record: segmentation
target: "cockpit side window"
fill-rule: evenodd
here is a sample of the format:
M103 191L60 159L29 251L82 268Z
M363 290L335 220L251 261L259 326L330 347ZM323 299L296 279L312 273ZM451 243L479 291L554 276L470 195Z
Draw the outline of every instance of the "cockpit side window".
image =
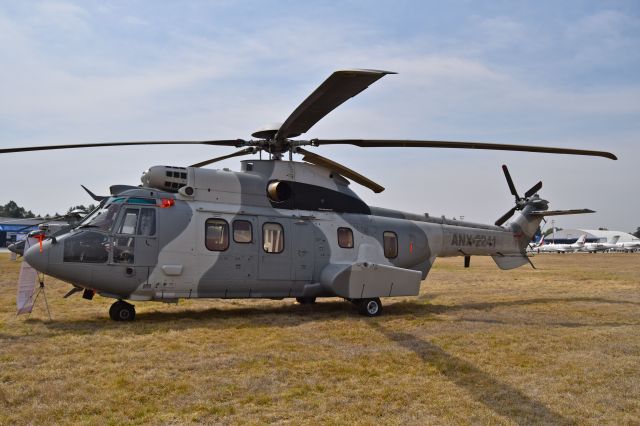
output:
M116 232L118 234L124 234L131 235L136 233L137 223L138 223L139 209L135 208L126 208L124 213L121 218L120 223Z
M69 236L64 240L63 259L64 262L97 263L106 263L108 259L109 254L107 250L108 240L108 236L102 232L83 231Z
M107 231L111 230L122 204L118 203L115 203L106 205L98 211L94 211L93 216L88 221L83 221L82 226L97 228Z
M155 216L155 209L151 208L142 208L140 214L138 223L137 234L143 236L154 236L155 234L156 223Z

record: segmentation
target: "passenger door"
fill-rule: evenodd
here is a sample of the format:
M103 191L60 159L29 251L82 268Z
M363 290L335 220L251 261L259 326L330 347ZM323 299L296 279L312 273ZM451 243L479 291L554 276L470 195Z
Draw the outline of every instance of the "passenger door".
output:
M290 233L290 224L289 220L282 218L261 217L259 220L260 226L258 231L261 244L258 249L260 255L258 276L260 280L283 281L290 282L292 276L291 271L292 267L291 256L292 251Z
M308 220L298 219L293 221L291 237L293 250L292 251L293 280L298 281L311 281L313 277L314 263L314 248L315 244L314 225Z

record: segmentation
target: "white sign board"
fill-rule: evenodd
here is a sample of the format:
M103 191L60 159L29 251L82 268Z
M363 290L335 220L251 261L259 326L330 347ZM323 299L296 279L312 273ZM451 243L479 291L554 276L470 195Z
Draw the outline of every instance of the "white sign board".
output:
M38 274L36 270L23 260L21 266L18 284L17 301L17 314L31 313L33 306L33 299L36 289L36 285L38 282ZM29 247L33 245L38 244L38 240L34 238L28 238L25 244L24 252L26 252Z

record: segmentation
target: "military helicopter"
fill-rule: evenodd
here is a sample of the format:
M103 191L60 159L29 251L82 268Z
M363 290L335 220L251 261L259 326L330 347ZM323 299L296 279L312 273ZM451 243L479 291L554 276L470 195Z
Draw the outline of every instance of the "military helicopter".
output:
M314 303L318 297L339 297L353 303L362 315L375 316L382 314L381 297L416 296L437 256L464 256L467 267L471 256L491 256L500 269L511 269L530 263L525 251L544 216L594 212L586 209L568 210L548 210L548 202L537 195L543 184L538 182L520 196L505 165L503 171L516 204L491 225L410 213L367 205L350 187L350 180L379 193L385 188L343 165L309 151L306 147L345 144L361 147L417 147L498 150L598 156L616 160L616 156L607 152L547 147L483 143L421 140L296 139L338 106L384 76L396 73L374 70L343 70L334 72L281 124L256 131L249 140L111 142L105 143L23 147L0 150L4 153L59 149L133 145L194 144L243 148L234 153L186 166L153 166L143 173L141 186L114 185L109 196L95 198L101 204L69 232L44 240L42 248L32 247L25 254L26 261L39 271L68 282L87 299L99 295L116 299L109 311L112 320L127 321L135 319L135 306L125 300L175 302L183 298L295 298L301 304ZM202 168L222 159L260 153L260 159L243 160L240 172ZM295 154L302 155L303 162L292 161Z

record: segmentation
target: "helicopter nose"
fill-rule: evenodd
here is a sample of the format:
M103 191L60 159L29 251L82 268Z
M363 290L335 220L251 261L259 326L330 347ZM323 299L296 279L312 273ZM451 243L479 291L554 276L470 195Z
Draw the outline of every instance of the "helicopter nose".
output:
M35 244L27 249L24 254L24 260L31 266L38 271L44 273L48 273L49 255L49 251L50 241L44 241L42 245L42 251L39 244Z

